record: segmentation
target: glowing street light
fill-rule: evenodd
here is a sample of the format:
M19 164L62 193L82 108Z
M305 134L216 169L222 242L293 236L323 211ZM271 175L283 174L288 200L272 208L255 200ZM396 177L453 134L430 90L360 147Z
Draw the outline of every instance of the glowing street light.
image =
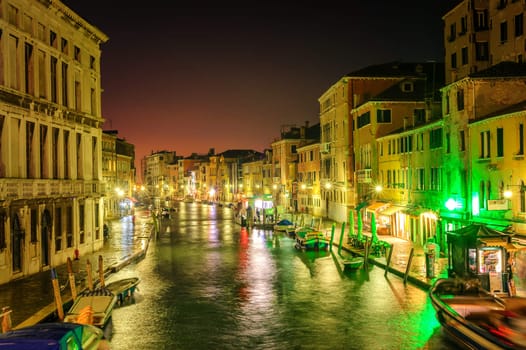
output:
M115 189L117 195L120 197L123 197L124 195L124 191L122 189L118 188Z
M215 193L216 193L214 188L211 188L209 191L209 195L210 199L214 199L215 195Z
M458 207L458 204L456 200L452 198L450 198L446 201L445 206L448 210L452 211Z

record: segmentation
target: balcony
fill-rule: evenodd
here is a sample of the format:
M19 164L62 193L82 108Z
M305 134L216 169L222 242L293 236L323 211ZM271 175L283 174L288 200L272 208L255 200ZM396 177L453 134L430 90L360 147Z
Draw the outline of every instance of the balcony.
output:
M0 179L0 193L4 194L5 199L12 200L56 197L88 196L99 195L103 195L104 187L100 181L96 180L61 180L39 179Z
M372 182L372 178L371 176L372 170L370 169L366 169L362 170L358 170L356 171L357 183L370 183Z

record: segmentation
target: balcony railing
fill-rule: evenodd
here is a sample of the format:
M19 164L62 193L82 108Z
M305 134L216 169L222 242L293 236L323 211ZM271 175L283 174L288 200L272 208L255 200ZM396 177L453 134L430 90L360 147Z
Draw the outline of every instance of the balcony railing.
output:
M372 178L371 176L372 170L370 169L363 169L365 170L360 170L356 171L357 181L359 183L370 183L372 182Z
M105 195L105 187L99 180L61 180L39 179L0 179L0 199L32 199L37 198L60 197L88 195Z

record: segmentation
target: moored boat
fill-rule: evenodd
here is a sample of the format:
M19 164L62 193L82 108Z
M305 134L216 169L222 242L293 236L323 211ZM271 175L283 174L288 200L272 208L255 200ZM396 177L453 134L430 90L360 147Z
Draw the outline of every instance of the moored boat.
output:
M330 245L330 241L329 237L327 237L325 233L321 231L313 231L309 232L304 232L304 234L297 233L295 238L296 242L295 246L297 249L308 250L328 250Z
M126 278L114 281L107 284L106 288L114 294L117 298L117 303L123 303L125 299L133 296L135 292L140 281L139 277L129 277L131 278Z
M287 231L290 236L292 237L301 236L305 236L308 232L320 231L310 226L302 226L300 227L294 228Z
M364 258L362 257L355 256L351 257L343 258L342 263L344 267L344 270L353 271L360 269L364 264Z
M500 297L490 293L480 287L480 280L471 280L449 279L436 279L429 292L429 296L437 317L444 331L456 342L469 349L526 349L526 298L516 297Z
M276 231L280 231L287 232L294 229L294 224L290 221L286 219L283 219L279 221L274 225L274 230Z
M102 329L106 327L110 320L113 309L117 301L116 295L107 288L103 287L92 290L86 290L79 294L66 314L64 320L66 322L89 324L96 326Z
M19 350L36 349L67 350L67 349L90 350L110 349L103 339L103 334L102 330L94 326L74 323L56 322L50 323L40 323L35 325L13 330L0 334L0 349L21 349Z

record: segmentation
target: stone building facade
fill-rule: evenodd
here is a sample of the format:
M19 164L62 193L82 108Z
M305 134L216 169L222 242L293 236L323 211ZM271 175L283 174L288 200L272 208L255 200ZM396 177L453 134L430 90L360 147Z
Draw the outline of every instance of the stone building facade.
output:
M103 243L103 187L101 165L101 137L103 120L101 113L100 45L108 40L107 36L58 1L13 0L0 2L0 265L0 283L41 271L65 262L69 257L98 249Z

